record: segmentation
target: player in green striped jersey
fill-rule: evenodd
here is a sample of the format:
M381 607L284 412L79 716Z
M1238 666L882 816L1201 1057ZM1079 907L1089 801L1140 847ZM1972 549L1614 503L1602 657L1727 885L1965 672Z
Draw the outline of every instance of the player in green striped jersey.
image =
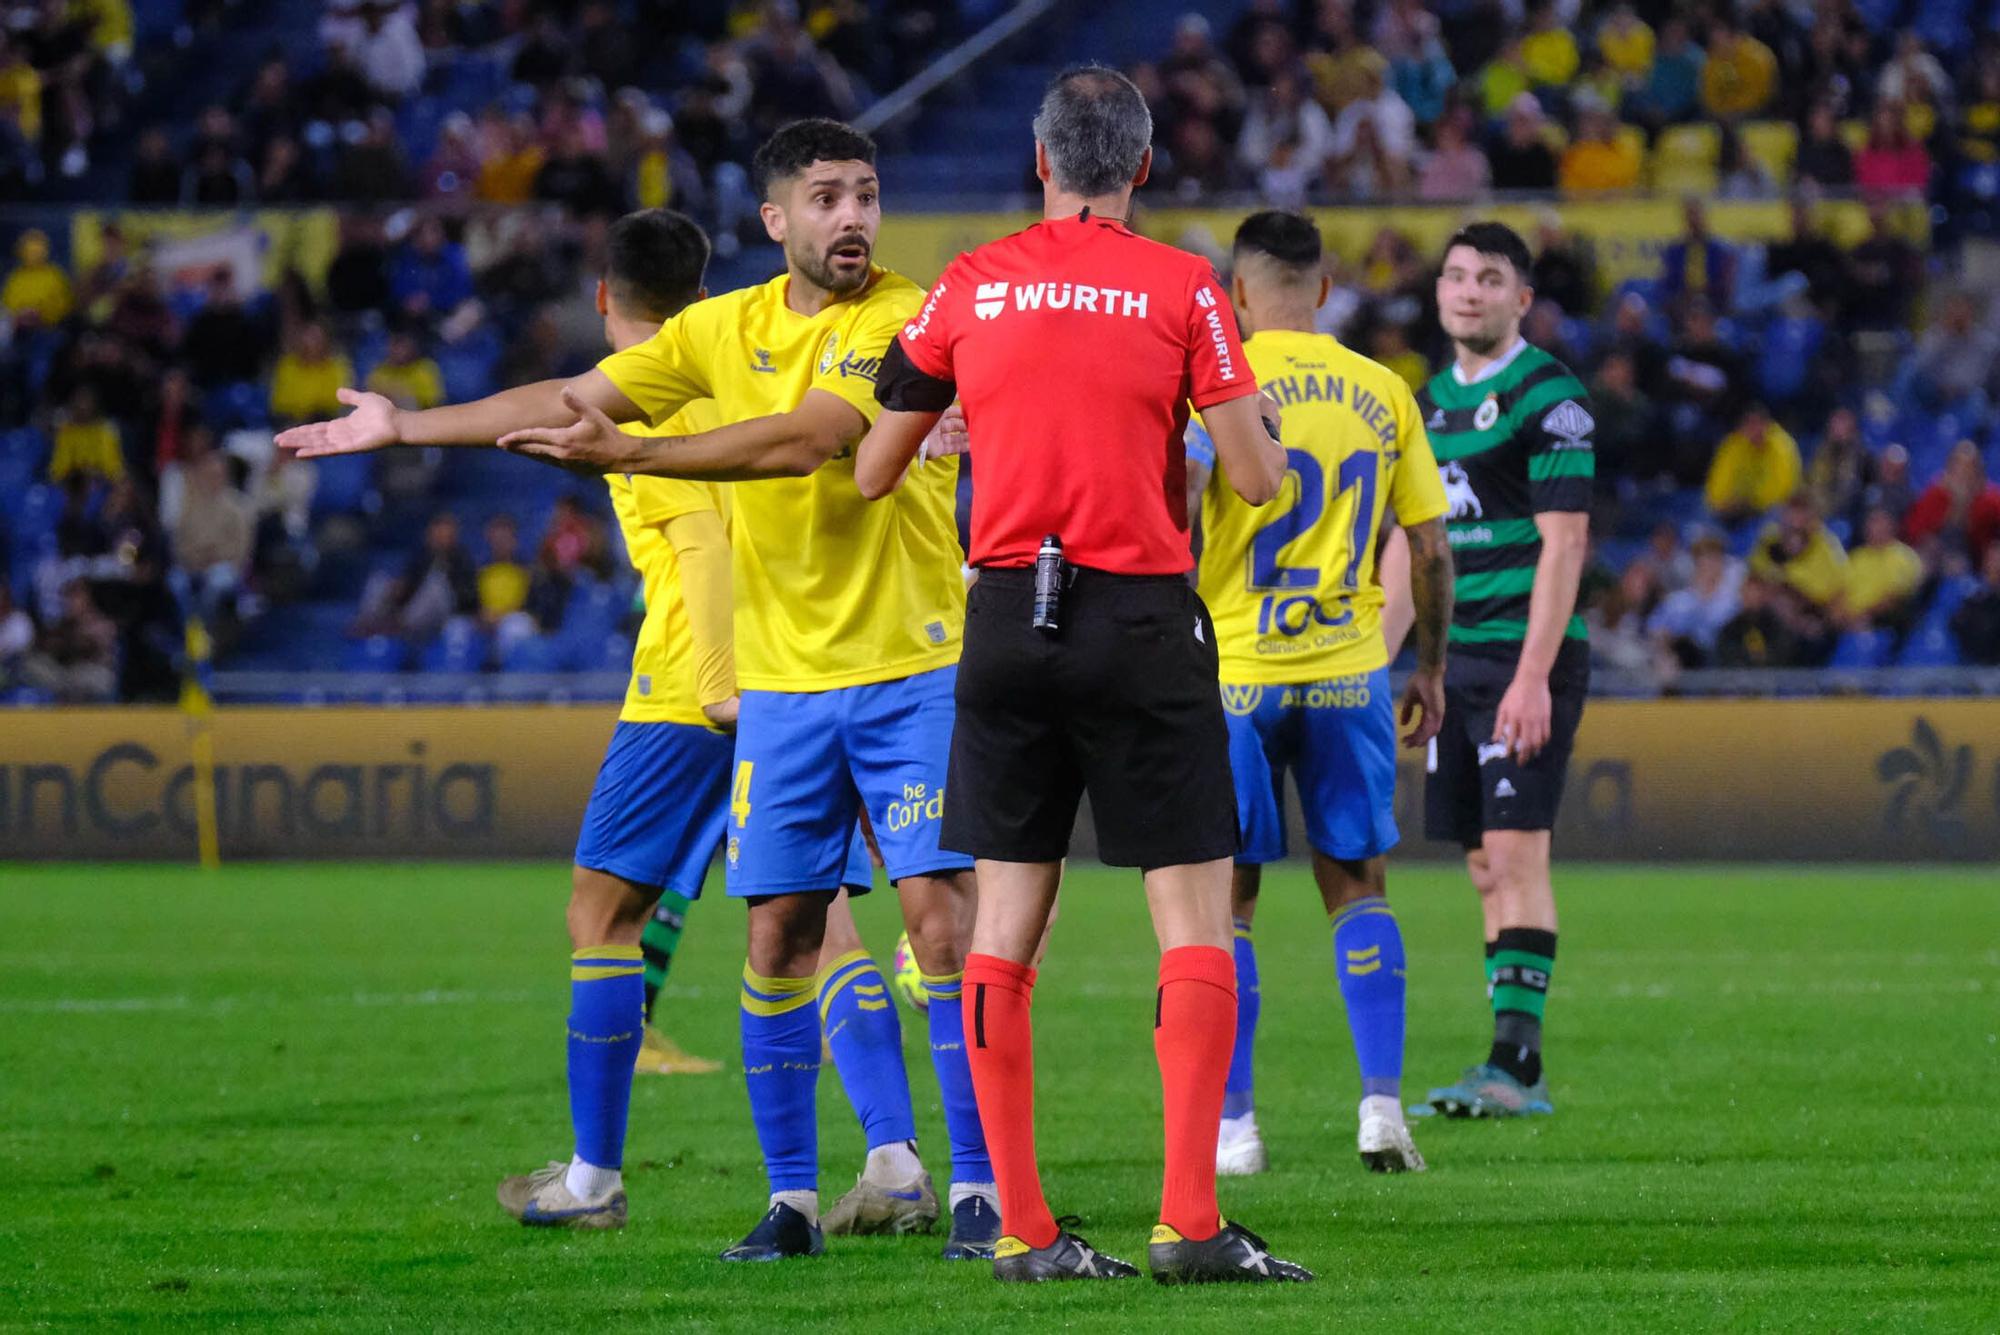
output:
M1443 730L1432 745L1426 788L1426 835L1460 842L1482 906L1495 1037L1488 1055L1451 1086L1431 1091L1430 1110L1452 1116L1509 1116L1552 1111L1541 1067L1541 1022L1555 951L1557 921L1550 870L1551 833L1588 684L1588 647L1576 604L1592 493L1594 424L1584 386L1563 363L1521 338L1520 324L1532 301L1529 252L1519 236L1501 223L1477 222L1449 241L1436 287L1440 318L1455 357L1417 396L1448 494L1447 528L1455 569Z

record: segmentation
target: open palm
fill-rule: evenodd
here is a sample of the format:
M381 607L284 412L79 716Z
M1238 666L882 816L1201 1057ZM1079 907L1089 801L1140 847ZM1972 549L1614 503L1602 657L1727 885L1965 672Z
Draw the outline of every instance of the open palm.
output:
M400 439L396 424L397 408L391 400L381 394L342 388L337 391L338 400L354 409L351 413L335 420L303 424L278 434L276 442L280 448L294 451L301 459L368 452L397 444Z

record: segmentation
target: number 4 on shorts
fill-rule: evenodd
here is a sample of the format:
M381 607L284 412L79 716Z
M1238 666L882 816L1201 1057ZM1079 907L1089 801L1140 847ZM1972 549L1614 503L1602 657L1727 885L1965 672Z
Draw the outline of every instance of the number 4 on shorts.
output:
M738 764L733 785L730 810L737 828L743 828L751 811L750 790L754 766L754 762L746 760Z

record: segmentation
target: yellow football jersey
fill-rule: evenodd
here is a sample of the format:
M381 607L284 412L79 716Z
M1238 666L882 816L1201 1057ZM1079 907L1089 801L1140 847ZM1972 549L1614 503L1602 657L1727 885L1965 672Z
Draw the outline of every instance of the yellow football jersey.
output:
M1216 625L1222 681L1248 684L1296 684L1371 672L1387 663L1379 616L1384 596L1374 571L1377 532L1389 506L1404 526L1443 517L1448 509L1438 469L1413 394L1401 376L1325 335L1266 330L1245 341L1246 354L1260 386L1278 402L1289 470L1278 497L1264 507L1249 507L1231 490L1218 465L1203 498L1204 545L1197 583Z
M707 509L728 518L725 485L648 476L612 475L605 478L630 561L642 578L645 614L634 648L631 677L619 719L630 722L665 722L706 725L697 696L693 640L681 586L679 562L665 532L668 521ZM717 404L708 399L691 403L659 427L629 427L635 434L684 435L712 429L726 422Z
M847 451L808 476L730 483L738 679L744 689L808 692L894 680L957 662L965 601L955 515L956 459L921 464L891 497L867 503L856 488L852 453ZM788 277L694 304L667 322L653 339L607 358L599 367L653 421L695 399L714 398L729 422L793 410L812 388L837 394L874 422L876 375L890 342L922 304L924 291L900 276L878 268L863 291L808 318L785 305Z

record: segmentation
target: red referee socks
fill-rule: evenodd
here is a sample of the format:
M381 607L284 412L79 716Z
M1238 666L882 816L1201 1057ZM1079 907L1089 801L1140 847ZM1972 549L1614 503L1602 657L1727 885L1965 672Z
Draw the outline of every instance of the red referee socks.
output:
M975 952L966 956L963 989L967 1053L982 1125L999 1193L1002 1231L1037 1248L1053 1244L1059 1231L1045 1201L1037 1167L1033 1121L1034 1079L1030 1006L1036 973L1030 966ZM1210 1207L1213 1214L1213 1155L1217 1127L1211 1124L1209 1135ZM1217 1117L1220 1105L1220 1076L1216 1085ZM1233 1035L1233 998L1230 1031Z
M1167 950L1161 957L1156 1008L1155 1047L1162 1080L1165 1129L1165 1170L1160 1220L1188 1239L1203 1240L1214 1236L1222 1227L1216 1192L1216 1150L1226 1080L1234 1046L1237 1012L1235 968L1231 952L1216 947L1190 946Z

